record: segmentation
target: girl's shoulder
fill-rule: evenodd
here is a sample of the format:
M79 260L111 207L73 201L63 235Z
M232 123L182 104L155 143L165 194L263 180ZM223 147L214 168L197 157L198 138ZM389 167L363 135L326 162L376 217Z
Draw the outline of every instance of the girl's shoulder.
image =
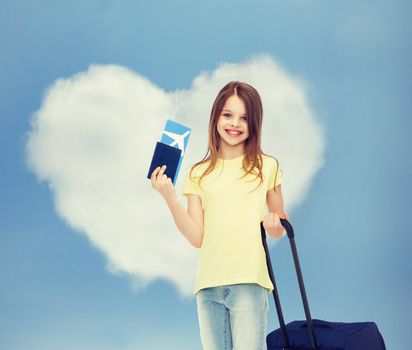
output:
M192 172L192 176L196 177L200 177L201 175L207 168L209 166L210 160L207 161L199 164L195 163L193 163L187 167L187 173L188 173Z
M276 157L270 155L262 154L263 163L266 164L267 164L272 167L274 165L279 166L279 162Z

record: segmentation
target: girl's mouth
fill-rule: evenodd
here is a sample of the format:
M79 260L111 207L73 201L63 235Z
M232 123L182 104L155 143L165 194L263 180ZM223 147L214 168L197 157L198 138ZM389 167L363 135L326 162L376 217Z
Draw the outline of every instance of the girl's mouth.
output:
M241 135L243 133L241 132L234 132L230 131L227 129L225 129L226 133L232 137L237 137Z

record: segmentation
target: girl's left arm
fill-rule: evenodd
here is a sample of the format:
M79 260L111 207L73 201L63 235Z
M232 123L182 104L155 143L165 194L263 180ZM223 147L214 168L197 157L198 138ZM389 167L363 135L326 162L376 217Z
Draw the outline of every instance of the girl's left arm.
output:
M266 200L269 213L264 220L264 226L266 231L273 237L277 238L282 237L285 231L283 227L280 222L279 218L289 219L289 215L284 209L283 197L281 190L281 183L275 188L267 191Z

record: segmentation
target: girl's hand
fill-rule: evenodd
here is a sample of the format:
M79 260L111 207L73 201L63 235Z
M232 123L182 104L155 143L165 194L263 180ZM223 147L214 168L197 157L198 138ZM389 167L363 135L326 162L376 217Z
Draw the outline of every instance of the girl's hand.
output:
M170 201L172 199L176 196L176 191L171 179L171 178L164 174L166 167L164 164L162 167L158 167L152 172L151 179L152 187L156 190L163 196L166 201Z
M275 238L279 238L282 237L285 231L284 227L281 224L280 220L280 216L276 213L269 212L264 218L263 222L263 226L266 232L271 236ZM288 214L285 212L285 217L288 221L289 217Z

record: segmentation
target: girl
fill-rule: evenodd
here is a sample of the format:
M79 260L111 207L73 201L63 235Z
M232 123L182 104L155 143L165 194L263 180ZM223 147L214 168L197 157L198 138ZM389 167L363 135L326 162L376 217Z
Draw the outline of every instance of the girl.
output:
M266 349L266 336L268 304L268 295L274 290L267 270L265 254L261 239L260 228L261 220L267 233L273 237L283 237L285 231L280 222L280 217L288 219L288 214L284 211L281 189L281 170L276 159L263 153L261 149L261 130L263 114L261 98L255 88L243 82L231 81L222 88L214 101L209 122L209 155L191 167L185 178L182 195L186 195L188 200L187 212L179 200L172 182L164 173L164 166L153 171L151 178L152 185L166 200L179 230L193 246L200 248L198 269L194 294L196 298L201 340L204 350L257 350ZM265 201L269 210L268 214L264 215Z

